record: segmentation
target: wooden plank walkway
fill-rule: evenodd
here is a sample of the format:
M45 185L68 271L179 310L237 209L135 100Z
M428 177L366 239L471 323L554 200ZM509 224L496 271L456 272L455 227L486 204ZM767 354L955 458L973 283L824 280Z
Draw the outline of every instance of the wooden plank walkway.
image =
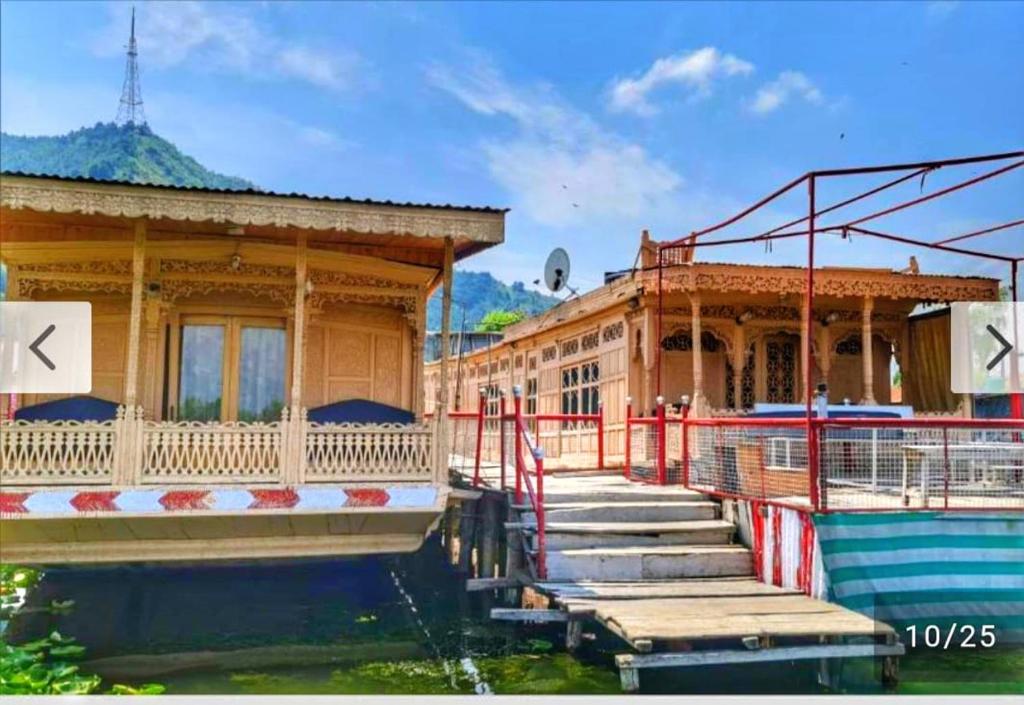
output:
M549 598L551 610L498 609L491 613L494 618L526 622L566 622L566 643L571 649L579 645L583 622L593 620L621 639L633 651L616 656L624 690L638 689L640 669L810 659L877 657L885 659L883 673L894 674L894 658L903 652L892 627L838 605L812 598L797 590L759 583L754 577L748 549L733 542L734 528L722 521L717 501L712 517L692 511L710 505L707 497L687 489L633 484L617 474L557 474L545 479L548 496L548 558L549 580L532 580L530 587ZM506 527L519 533L531 559L536 548L532 513L524 511ZM578 507L600 503L601 510L578 516Z

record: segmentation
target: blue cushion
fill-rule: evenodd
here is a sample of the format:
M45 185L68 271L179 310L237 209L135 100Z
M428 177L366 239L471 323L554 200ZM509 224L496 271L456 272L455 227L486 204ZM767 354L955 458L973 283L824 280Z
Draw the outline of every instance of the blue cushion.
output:
M15 420L36 421L103 421L115 419L118 403L90 396L75 396L41 403L19 409L15 413Z
M415 415L410 411L364 399L353 399L334 403L312 409L308 413L308 420L319 423L395 423L410 424L415 421Z

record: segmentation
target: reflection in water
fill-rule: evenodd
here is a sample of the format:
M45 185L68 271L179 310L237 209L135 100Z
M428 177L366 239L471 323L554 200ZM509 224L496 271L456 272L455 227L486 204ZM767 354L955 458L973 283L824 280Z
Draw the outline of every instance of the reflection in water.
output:
M414 555L220 565L152 566L50 570L30 597L30 606L44 605L55 599L74 599L77 606L67 616L27 613L12 621L9 636L14 644L56 629L79 638L91 660L84 667L111 682L135 684L154 681L166 684L169 693L326 694L402 694L494 692L500 694L612 694L621 692L612 656L625 651L623 644L601 628L578 656L560 652L564 626L542 629L489 621L479 594L470 596L449 566L435 538ZM820 693L813 661L694 669L660 669L642 673L641 686L646 693ZM903 661L901 693L981 692L976 682L958 692L951 680L976 680L978 674L1024 673L1024 657L1020 653L974 654L974 660L935 661L936 655L916 655ZM863 659L845 664L842 682L847 693L877 693L880 689L870 661ZM1005 674L992 692L1010 692L1014 678ZM942 672L947 681L938 684L933 674L914 678L913 673Z

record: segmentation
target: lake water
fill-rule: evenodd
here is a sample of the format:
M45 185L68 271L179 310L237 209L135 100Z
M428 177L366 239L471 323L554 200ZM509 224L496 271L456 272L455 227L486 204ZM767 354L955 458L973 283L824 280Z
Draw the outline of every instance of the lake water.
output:
M483 596L467 594L435 539L417 553L400 556L215 565L51 569L30 597L30 606L48 604L51 599L74 599L76 607L67 615L28 614L14 619L9 636L15 642L55 629L77 638L89 651L84 669L99 673L107 684L161 682L171 694L213 693L220 694L428 694L491 692L502 694L615 694L621 692L613 655L626 651L623 644L599 627L575 655L561 649L562 630L498 623L488 620ZM1024 660L1019 651L944 655L916 654L903 659L900 692L1021 692ZM820 693L814 662L647 672L641 674L642 691L652 693ZM869 660L844 665L842 689L853 694L881 692Z

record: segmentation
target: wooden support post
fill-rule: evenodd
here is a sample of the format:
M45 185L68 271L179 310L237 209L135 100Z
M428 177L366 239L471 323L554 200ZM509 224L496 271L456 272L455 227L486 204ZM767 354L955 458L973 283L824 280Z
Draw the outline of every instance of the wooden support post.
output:
M142 423L142 416L137 407L139 399L139 360L141 352L141 332L143 321L143 305L147 224L145 220L139 219L134 222L134 237L132 255L132 288L129 321L128 352L125 371L123 395L124 401L124 415L120 420L115 485L135 485L141 471L141 450L136 426Z
M298 235L296 246L294 312L292 360L292 370L289 429L290 433L288 452L284 455L289 459L282 470L282 481L286 484L300 484L303 479L303 468L305 456L304 443L304 428L306 420L302 407L302 399L304 379L304 361L306 317L305 303L307 292L307 235L303 232Z
M566 626L565 645L567 651L572 652L577 650L581 644L582 640L582 634L583 620L570 620Z
M881 681L883 686L887 689L891 690L897 687L899 679L899 654L903 653L903 648L897 638L895 633L890 633L886 635L886 649L887 653L882 656L881 673Z
M620 668L620 684L623 692L632 693L638 692L640 688L639 673L639 669L633 668Z
M693 395L692 404L698 415L703 416L704 402L703 382L702 331L701 302L700 297L696 295L691 295L691 326L693 381Z
M518 578L526 571L523 552L525 539L524 535L520 530L512 528L506 528L506 552L505 575L510 578ZM505 594L505 603L519 605L519 588L508 588ZM510 509L509 516L510 521L518 521L520 512Z
M449 421L448 417L451 380L449 380L450 332L454 254L454 244L451 237L446 237L444 243L443 263L441 352L439 373L441 381L439 391L438 407L436 411L436 422L439 428L439 437L438 468L436 472L436 482L444 484L447 479L447 467L450 451Z
M480 529L477 533L479 538L478 561L478 578L493 578L496 574L496 567L500 517L498 511L498 503L495 498L486 492L479 502L482 509Z
M126 365L124 383L124 401L126 406L133 407L138 403L138 376L143 308L146 234L147 230L146 221L141 219L134 222L134 236L132 266L132 288L129 324L128 356Z
M745 331L743 324L737 324L734 335L733 362L732 360L733 370L734 408L737 411L742 411L743 407L743 392L742 388L744 368L746 361L746 354Z
M862 312L862 351L863 373L863 393L862 404L871 405L876 404L874 393L873 348L872 318L874 303L872 297L865 297Z
M456 509L456 505L451 505L446 508L444 517L443 534L443 539L446 556L449 565L453 564L455 560L455 555L453 546L455 533Z
M470 500L462 503L460 515L459 530L459 552L457 568L460 573L467 575L472 571L472 561L479 507L480 500Z
M832 344L830 327L825 322L820 325L818 336L818 363L821 374L820 382L830 388L830 371L832 360L832 353L831 348Z

